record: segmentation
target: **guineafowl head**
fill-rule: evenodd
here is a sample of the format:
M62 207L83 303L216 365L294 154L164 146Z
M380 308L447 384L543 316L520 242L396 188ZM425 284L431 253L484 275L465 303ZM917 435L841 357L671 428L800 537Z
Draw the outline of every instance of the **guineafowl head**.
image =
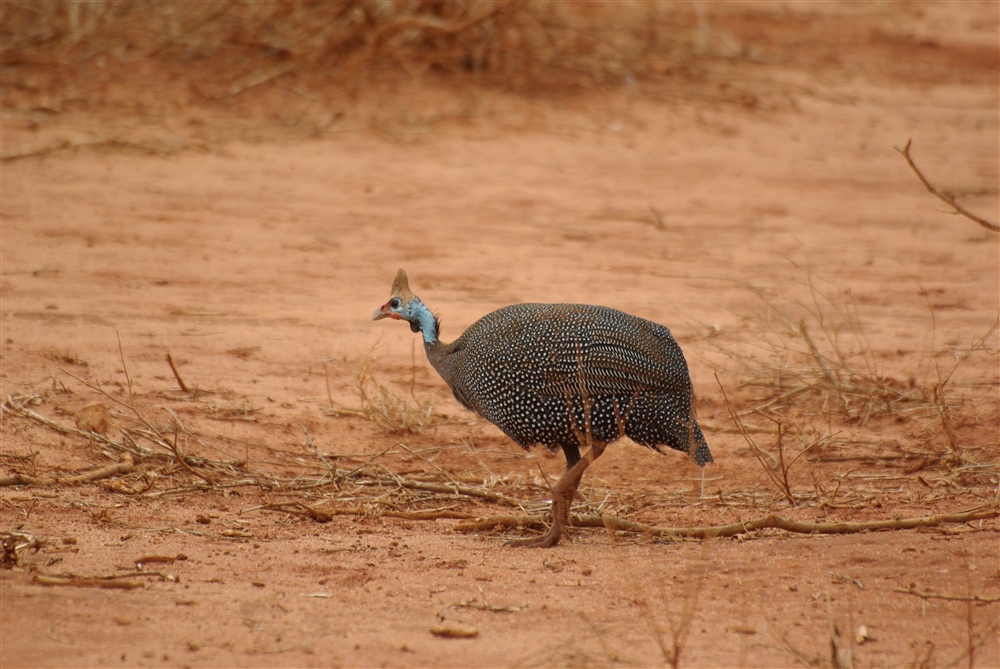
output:
M409 322L412 332L422 332L425 343L432 344L437 341L439 322L426 305L415 295L409 290L407 275L403 269L399 269L394 280L390 299L373 313L372 320L380 320L386 317Z

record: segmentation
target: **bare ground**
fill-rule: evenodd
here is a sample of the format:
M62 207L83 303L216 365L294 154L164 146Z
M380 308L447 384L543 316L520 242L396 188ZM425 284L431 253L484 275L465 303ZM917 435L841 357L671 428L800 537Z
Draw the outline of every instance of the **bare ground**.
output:
M916 529L803 535L771 529L705 540L673 540L649 528L716 526L776 514L803 522L845 523L925 517L997 506L1000 385L997 362L1000 265L996 235L948 211L923 189L897 150L913 139L912 155L931 180L987 219L998 218L998 9L996 3L734 5L713 11L712 65L699 75L566 96L519 95L428 76L364 97L309 139L284 122L284 98L261 92L239 117L197 106L156 120L106 105L96 112L10 107L3 114L2 269L2 529L13 542L41 541L15 553L0 574L2 666L999 666L1000 523L995 516ZM536 530L563 458L523 452L494 428L461 411L404 326L368 320L387 294L396 267L407 268L413 289L442 316L446 341L493 308L521 301L583 302L610 305L668 325L685 349L699 396L699 414L717 461L704 473L684 458L618 442L584 476L578 513L630 519L647 532L583 527L551 551L507 549L502 542ZM528 514L535 526L468 529L470 520ZM731 417L722 388L774 472L772 480ZM65 478L115 464L107 477L75 484ZM98 429L103 438L59 431L26 411L68 428ZM786 456L788 489L783 491L778 438Z

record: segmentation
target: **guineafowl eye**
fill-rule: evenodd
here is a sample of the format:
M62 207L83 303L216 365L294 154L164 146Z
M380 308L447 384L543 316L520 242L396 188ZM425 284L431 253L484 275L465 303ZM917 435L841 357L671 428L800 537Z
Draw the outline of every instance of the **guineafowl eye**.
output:
M509 541L509 546L548 547L557 544L566 532L570 508L585 470L608 446L622 436L661 452L666 447L689 455L701 467L714 460L695 415L693 390L687 364L679 345L665 326L611 308L584 304L514 304L484 315L451 344L439 341L440 321L410 289L406 273L401 268L394 279L390 300L373 315L376 320L389 316L407 321L413 333L420 332L429 362L447 383L459 403L490 421L525 449L538 443L554 450L563 449L568 468L552 489L552 523L544 535Z

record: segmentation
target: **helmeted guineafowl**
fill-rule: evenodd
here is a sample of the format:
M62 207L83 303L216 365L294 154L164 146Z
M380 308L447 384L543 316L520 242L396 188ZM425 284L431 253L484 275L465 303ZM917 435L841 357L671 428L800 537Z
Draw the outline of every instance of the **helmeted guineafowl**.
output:
M439 321L409 288L405 271L400 268L395 277L390 300L374 312L373 321L387 317L407 321L414 332L421 332L428 359L464 406L482 415L524 448L540 443L552 450L563 449L568 468L553 490L552 524L544 536L514 541L510 545L545 547L556 545L563 534L572 501L585 469L602 454L607 445L624 435L636 442L660 451L662 445L690 454L699 466L712 462L712 456L695 416L692 387L684 354L666 327L611 308L576 304L516 304L486 314L451 344L439 341ZM581 458L580 446L590 446Z

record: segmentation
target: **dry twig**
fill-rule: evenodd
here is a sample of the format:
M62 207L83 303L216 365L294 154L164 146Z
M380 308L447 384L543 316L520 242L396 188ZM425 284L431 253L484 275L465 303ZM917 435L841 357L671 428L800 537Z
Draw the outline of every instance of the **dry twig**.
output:
M970 602L991 603L1000 602L1000 597L980 595L950 595L918 590L912 585L907 588L894 588L894 591L906 594L914 595L926 600L931 599L937 599L951 601L963 601Z
M18 473L8 477L0 478L0 487L17 486L26 486L43 487L59 485L74 485L92 482L98 480L128 474L134 471L135 465L131 455L124 453L121 462L70 476L44 476L36 477Z
M93 578L84 578L52 576L38 574L33 577L33 582L40 585L53 586L94 587L109 589L123 589L128 590L137 589L145 587L144 582L132 581L108 580Z
M171 353L170 355L169 351L166 355L166 360L182 392L189 393L191 392L186 385L182 379L172 359Z
M916 175L927 191L954 209L953 214L958 214L963 216L992 232L1000 232L1000 226L984 219L970 212L958 204L954 195L937 189L927 180L915 163L910 155L910 149L913 139L909 139L902 150L895 148L904 158L911 169Z

